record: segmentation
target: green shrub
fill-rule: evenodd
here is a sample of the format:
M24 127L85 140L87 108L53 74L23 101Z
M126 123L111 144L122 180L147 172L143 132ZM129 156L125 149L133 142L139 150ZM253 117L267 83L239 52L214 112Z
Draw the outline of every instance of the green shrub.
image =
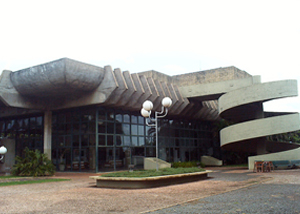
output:
M203 163L195 161L191 161L187 162L176 162L172 163L172 167L175 168L180 168L178 167L186 168L195 167L199 167L203 168L206 166Z
M12 174L18 176L33 176L35 177L40 176L53 175L55 171L55 167L51 161L48 158L46 154L42 154L39 150L32 151L34 150L30 150L26 147L24 150L24 158L20 157L21 156L16 156L15 161L16 159L16 164L14 165L12 170Z
M172 175L188 173L201 172L205 171L206 170L197 167L185 168L180 167L178 168L167 168L159 169L157 172L154 168L154 170L137 170L132 172L126 171L114 172L101 175L101 177L152 177L157 176Z

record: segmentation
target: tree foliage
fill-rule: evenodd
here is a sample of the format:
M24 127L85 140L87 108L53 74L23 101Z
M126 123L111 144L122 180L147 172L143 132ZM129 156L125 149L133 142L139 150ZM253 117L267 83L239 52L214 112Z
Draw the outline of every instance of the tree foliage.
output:
M296 143L300 144L300 131L295 131L297 132L291 132L279 134L269 136L266 138L270 141L283 142L287 142Z
M40 176L53 175L55 171L55 167L52 162L48 159L47 155L42 153L38 150L32 151L34 150L30 150L26 147L24 150L24 157L16 156L15 161L16 159L16 163L13 167L12 172L13 175L22 176L33 176L35 177Z

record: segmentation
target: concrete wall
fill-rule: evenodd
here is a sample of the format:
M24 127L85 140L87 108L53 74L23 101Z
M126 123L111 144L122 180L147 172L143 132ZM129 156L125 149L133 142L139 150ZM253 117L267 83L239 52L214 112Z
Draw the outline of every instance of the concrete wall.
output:
M220 160L210 156L203 156L201 157L201 161L204 165L205 163L205 166L222 166L223 164L222 160Z
M254 166L254 161L258 160L265 161L283 160L299 160L300 158L300 148L296 149L282 152L275 153L262 155L252 156L248 157L248 166L250 170L253 170Z
M145 170L156 169L157 165L157 161L156 161L157 159L155 158L144 158L144 168ZM164 168L171 168L171 164L167 162L160 159L158 159L158 166L159 169Z

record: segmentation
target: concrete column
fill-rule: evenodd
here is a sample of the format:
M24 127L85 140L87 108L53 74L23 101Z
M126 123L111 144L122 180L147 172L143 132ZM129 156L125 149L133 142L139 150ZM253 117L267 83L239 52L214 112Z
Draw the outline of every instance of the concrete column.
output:
M51 161L51 150L52 132L52 112L50 111L46 111L44 114L44 153L47 154L48 157Z

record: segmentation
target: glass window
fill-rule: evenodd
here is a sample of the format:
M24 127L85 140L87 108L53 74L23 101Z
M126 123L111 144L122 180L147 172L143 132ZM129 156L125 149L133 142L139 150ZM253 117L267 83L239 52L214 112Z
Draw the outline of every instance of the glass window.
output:
M67 147L71 146L71 141L72 143L71 138L72 140L71 136L65 136L65 146L69 146Z
M144 124L145 118L141 116L138 116L138 123L140 124Z
M130 136L124 136L123 140L124 139L123 145L126 146L130 146L131 144Z
M118 146L122 146L123 144L123 136L121 135L116 135L116 145Z
M83 146L84 147L89 145L89 135L85 134L86 135L81 135L81 146Z
M98 124L98 132L101 133L106 133L106 123L103 122L105 121L99 121Z
M107 138L107 145L111 145L109 146L114 145L113 135L108 135Z
M154 147L146 147L146 157L155 157L156 155Z
M145 146L145 137L140 137L138 138L139 142L139 146Z
M73 147L79 147L79 135L74 135L73 138Z
M106 120L106 116L104 115L106 115L104 110L99 110L98 113L98 119L101 120Z
M96 142L96 139L95 134L91 134L90 136L89 134L89 145L91 146L95 146Z
M122 124L123 130L123 134L126 135L130 135L130 125L128 124Z
M123 115L121 114L116 114L116 122L122 123L122 119Z
M133 135L137 135L138 133L138 126L136 125L131 125L131 134Z
M139 125L138 128L138 135L144 135L144 126Z
M106 144L106 135L99 135L98 138L99 142L98 143L99 146L105 146Z
M134 115L131 115L131 123L137 123L139 121L137 119L138 117Z
M107 120L112 120L113 122L114 118L114 112L112 111L108 112L107 113Z
M132 146L138 146L138 138L134 136L132 138Z
M114 134L114 123L112 122L107 122L107 133L110 134Z
M124 114L123 119L124 119L123 122L128 123L130 123L130 118L129 114Z

